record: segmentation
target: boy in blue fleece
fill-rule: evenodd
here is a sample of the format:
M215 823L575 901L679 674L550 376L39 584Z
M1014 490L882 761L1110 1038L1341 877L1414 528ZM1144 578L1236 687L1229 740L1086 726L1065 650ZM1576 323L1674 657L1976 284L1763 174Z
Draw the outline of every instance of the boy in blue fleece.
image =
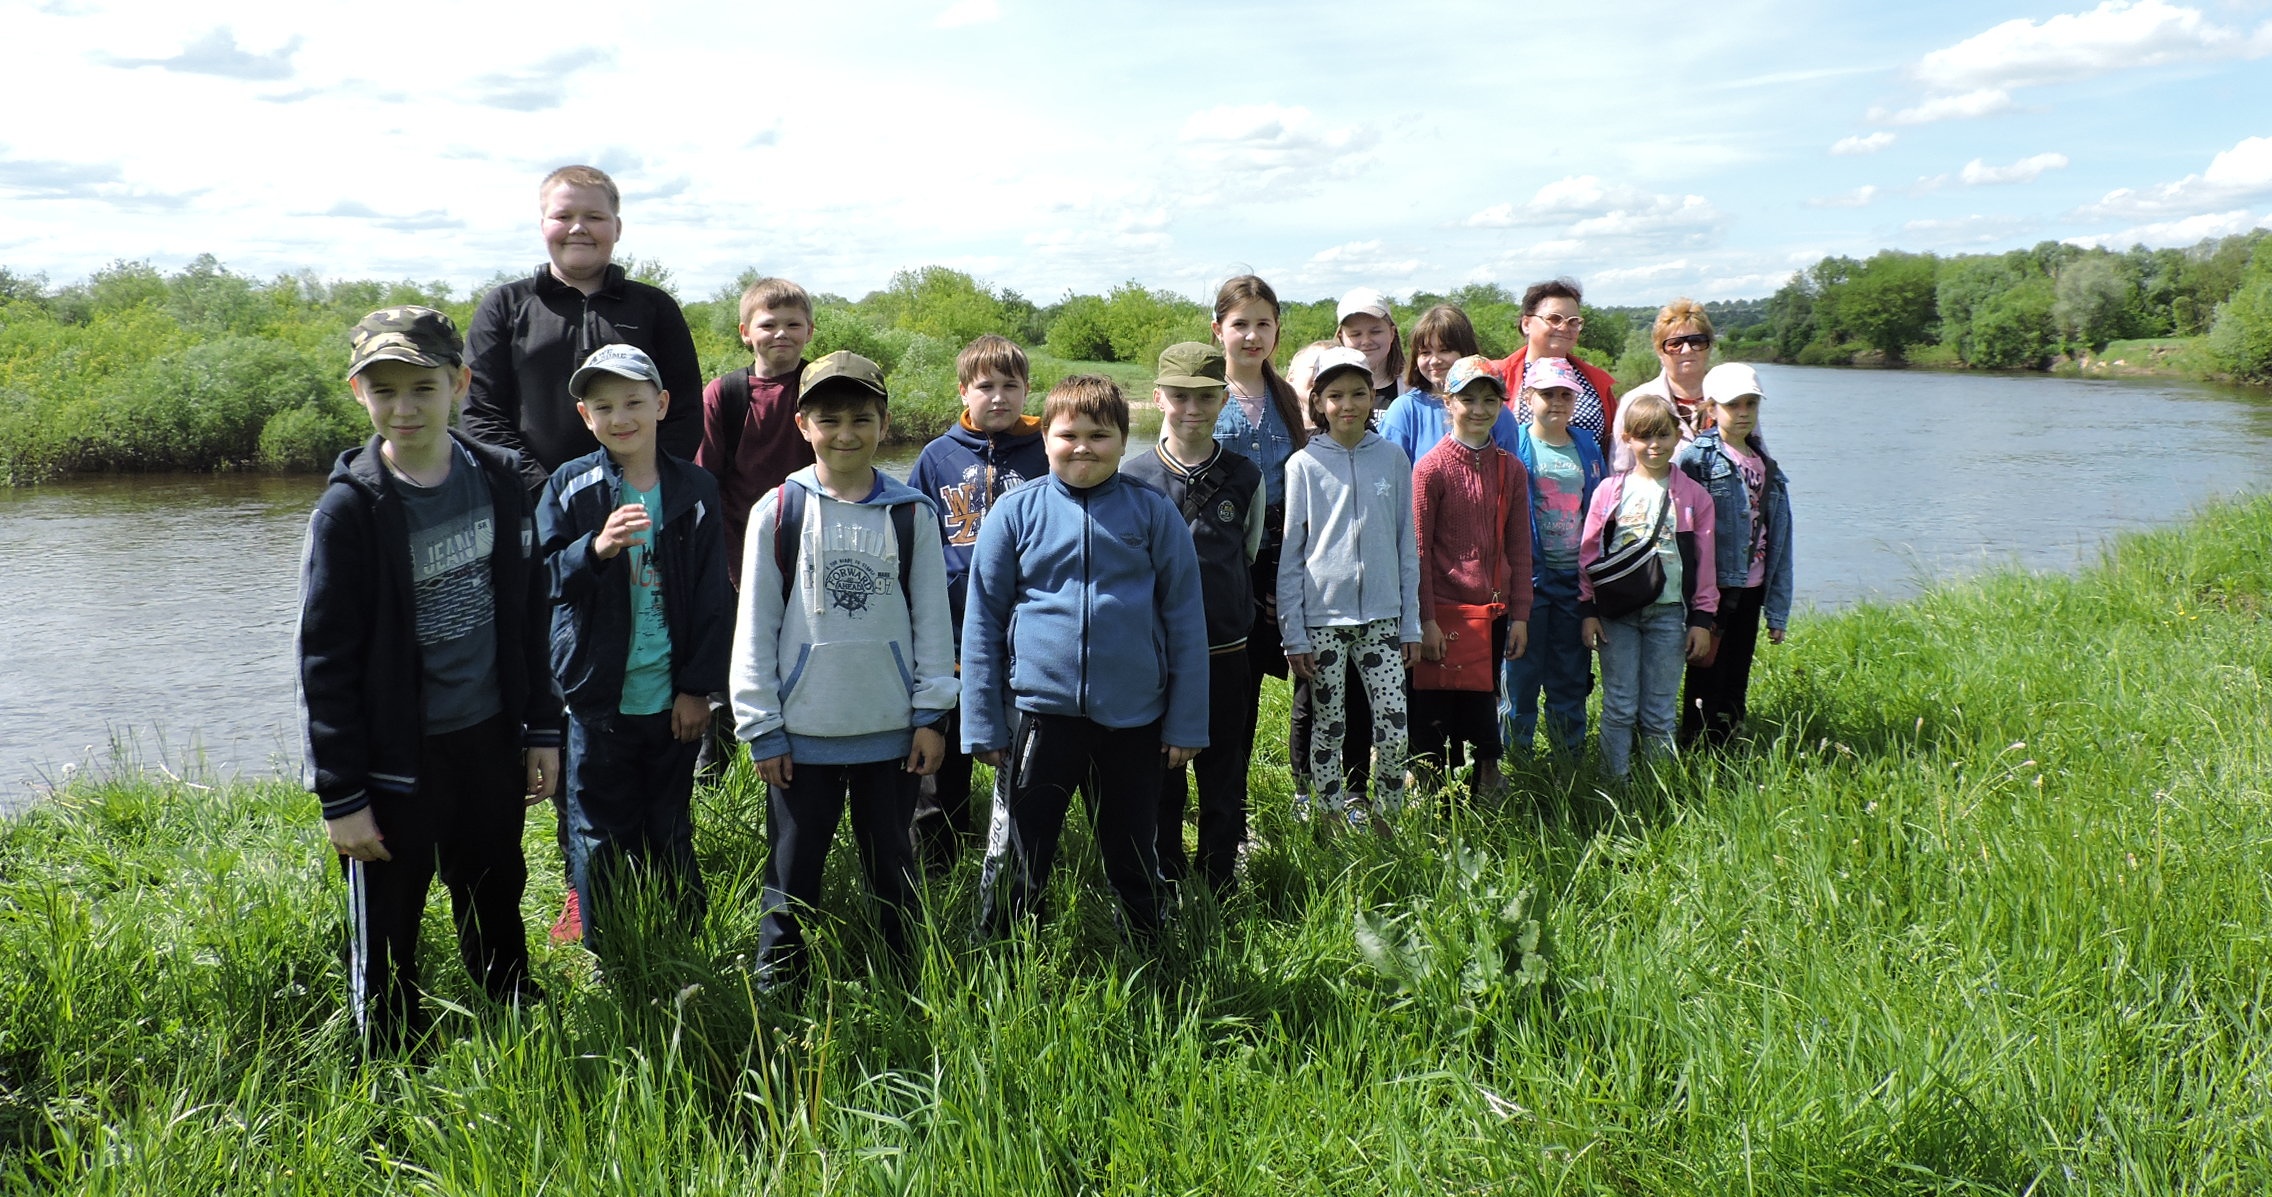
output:
M736 724L768 789L767 859L757 972L762 985L794 982L805 973L805 916L820 900L826 854L846 808L886 944L902 963L910 958L905 923L916 897L910 827L918 776L936 771L945 750L940 725L957 701L952 635L936 521L922 496L873 468L875 452L888 424L883 371L870 360L839 350L807 366L798 398L797 427L817 459L755 505L748 527L730 679Z
M1162 769L1184 765L1209 743L1207 630L1193 540L1176 506L1156 490L1116 473L1126 445L1130 409L1116 385L1100 376L1076 374L1051 389L1042 412L1051 479L1004 495L981 531L971 572L963 633L963 745L976 758L1008 773L996 796L982 881L981 929L1000 935L1013 918L1034 911L1046 886L1071 792L1085 780L1096 841L1131 930L1148 938L1164 920L1164 898L1155 847Z
M462 962L490 997L515 1003L537 1000L520 908L527 874L521 844L524 805L544 800L557 787L562 701L544 664L546 589L515 458L452 431L448 419L469 388L463 343L447 315L421 306L372 312L353 329L349 385L376 429L369 443L341 454L309 525L296 638L309 778L349 889L351 1003L366 1050L415 1045L426 1029L416 951L428 889L437 872L450 890Z
M909 485L937 504L951 612L959 648L970 564L981 528L997 500L1008 491L1048 474L1040 419L1024 413L1029 391L1029 360L1019 347L1004 337L988 333L973 340L957 358L958 387L965 409L954 426L926 446L909 475ZM950 715L947 758L939 770L920 785L914 827L917 849L927 870L940 873L951 866L974 829L970 800L971 756L960 750L958 721Z
M552 666L571 710L568 791L571 871L588 948L617 932L619 893L633 865L651 870L690 927L699 925L707 901L692 847L691 796L696 753L709 721L708 694L724 689L733 613L716 484L707 472L660 449L657 432L672 403L655 362L637 347L611 344L593 352L568 380L579 415L604 448L571 461L551 475L538 508L538 533L551 569Z

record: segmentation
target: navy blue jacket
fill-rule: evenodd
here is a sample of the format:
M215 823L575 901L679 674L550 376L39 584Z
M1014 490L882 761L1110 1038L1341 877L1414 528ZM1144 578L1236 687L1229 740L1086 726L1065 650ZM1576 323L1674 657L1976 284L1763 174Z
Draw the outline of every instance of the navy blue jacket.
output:
M623 478L617 464L604 448L564 464L547 482L537 513L538 536L549 568L551 667L573 713L594 720L619 709L632 629L626 552L604 559L592 553L593 540L621 501ZM656 458L663 503L661 529L650 534L671 644L673 686L678 693L704 696L726 690L735 606L725 566L724 532L716 482L708 472L663 452Z
M422 653L418 642L408 534L401 498L379 455L381 442L375 435L364 447L342 452L311 518L302 569L302 607L295 638L307 762L306 785L320 797L327 820L367 808L374 793L406 796L416 788L424 738ZM451 433L480 466L487 481L497 533L491 557L497 652L496 678L504 716L520 724L524 748L558 747L563 737L562 699L545 664L547 586L543 584L534 528L514 455Z
M1041 421L1025 415L1010 430L990 435L972 426L965 412L949 430L926 445L906 481L938 508L952 623L959 646L966 603L969 574L981 527L997 501L1009 490L1049 475Z

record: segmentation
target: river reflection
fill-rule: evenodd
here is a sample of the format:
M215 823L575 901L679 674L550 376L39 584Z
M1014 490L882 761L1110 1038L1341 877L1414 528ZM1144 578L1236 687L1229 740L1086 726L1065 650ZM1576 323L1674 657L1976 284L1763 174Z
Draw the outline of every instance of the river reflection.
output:
M1762 429L1792 479L1799 603L1823 609L1911 594L1928 581L2012 562L2033 569L2069 569L2090 560L2113 532L2178 520L2207 497L2272 488L2272 401L2257 393L2194 384L1763 366ZM299 751L291 646L300 541L321 480L179 475L93 479L0 493L0 807L21 802L72 764L108 765L115 742L138 761L210 778L297 771ZM897 476L913 464L911 450L884 464Z

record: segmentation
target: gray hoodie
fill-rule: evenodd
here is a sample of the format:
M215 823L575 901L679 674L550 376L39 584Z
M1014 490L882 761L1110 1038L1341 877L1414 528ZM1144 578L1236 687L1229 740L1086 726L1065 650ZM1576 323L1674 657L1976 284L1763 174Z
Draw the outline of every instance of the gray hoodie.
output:
M730 677L737 731L758 761L787 753L798 763L857 764L904 757L911 749L912 728L934 724L956 705L959 691L938 521L924 497L878 471L875 491L858 503L829 496L809 466L783 482L807 490L802 528L780 530L802 538L786 603L774 546L778 492L770 492L753 507L748 526ZM899 503L925 504L913 526L908 595L899 593L899 546L888 510Z
M1383 619L1397 619L1400 642L1415 643L1421 639L1418 597L1419 568L1412 502L1411 466L1402 449L1369 431L1354 449L1345 448L1326 435L1315 436L1288 460L1285 477L1285 536L1276 583L1281 640L1288 655L1311 652L1311 627L1351 626Z

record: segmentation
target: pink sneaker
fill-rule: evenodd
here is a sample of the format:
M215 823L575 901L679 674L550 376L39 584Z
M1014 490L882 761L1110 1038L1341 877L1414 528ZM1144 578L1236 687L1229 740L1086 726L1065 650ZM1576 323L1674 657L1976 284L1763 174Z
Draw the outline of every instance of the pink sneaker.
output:
M562 913L550 930L550 938L555 943L568 944L580 941L583 936L583 922L578 891L571 886L567 891Z

